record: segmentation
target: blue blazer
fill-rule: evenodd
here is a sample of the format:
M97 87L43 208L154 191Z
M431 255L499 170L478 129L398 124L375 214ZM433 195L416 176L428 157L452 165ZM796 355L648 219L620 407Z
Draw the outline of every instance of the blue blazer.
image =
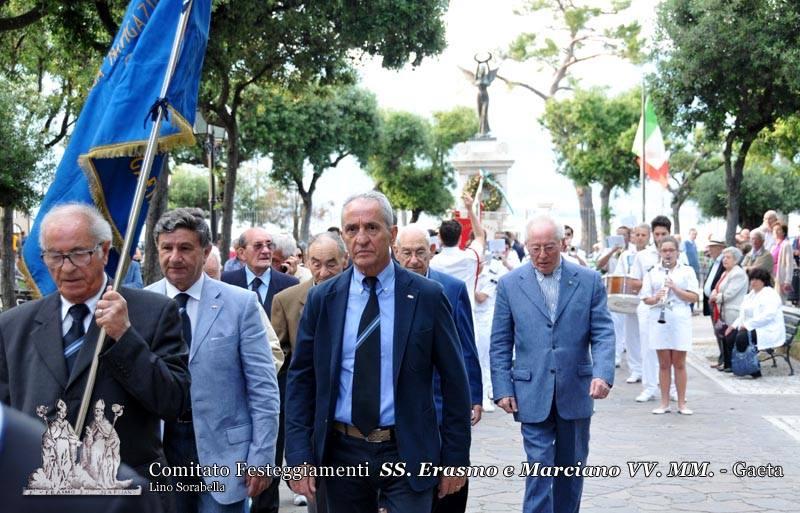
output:
M267 298L263 298L264 302L263 306L267 314L268 318L271 318L272 302L274 295L283 290L299 283L299 280L293 276L271 269L270 274L270 279L266 297ZM245 267L240 268L242 269L221 273L220 281L243 288L248 289Z
M595 377L604 379L609 385L613 385L615 342L613 325L606 303L606 291L597 272L562 260L562 270L555 321L551 320L532 264L525 264L499 279L492 329L490 355L494 399L512 396L516 398L518 409L515 419L520 422L534 423L543 421L549 416L554 399L561 418L571 420L591 417L593 410L593 401L589 394L591 380ZM512 362L512 348L517 352Z
M220 504L229 504L243 500L247 497L244 479L235 475L236 462L243 461L252 466L274 465L279 413L279 394L274 362L255 293L214 280L206 276L203 284L194 332L189 354L189 370L192 377L191 396L194 429L200 465L218 464L233 469L229 477L205 477L206 484L218 479L225 487L224 492L211 494ZM151 285L146 289L166 295L165 279Z
M458 334L464 363L468 378L472 405L478 405L482 404L483 395L481 370L478 357L471 306L465 283L461 280L429 268L428 278L442 284L446 296L453 310L453 316ZM434 377L435 381L434 388L437 413L441 420L442 401L439 376L437 372Z
M394 356L393 362L395 429L400 460L406 462L411 487L418 492L437 485L438 477L418 477L420 462L431 462L435 465L454 466L469 466L470 434L470 401L464 365L452 363L461 361L461 352L450 306L439 284L391 263L395 268ZM323 464L339 389L343 335L350 283L353 272L352 268L310 289L299 327L294 355L288 371L286 397L286 463L291 466L307 463L314 465ZM444 399L444 421L440 429L435 412L433 394L433 370L440 372Z

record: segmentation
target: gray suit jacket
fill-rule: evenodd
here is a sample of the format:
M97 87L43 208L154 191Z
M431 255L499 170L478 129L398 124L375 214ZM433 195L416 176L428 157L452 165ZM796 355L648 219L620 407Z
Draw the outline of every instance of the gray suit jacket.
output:
M236 477L236 462L242 461L250 465L260 466L274 463L278 421L279 397L275 368L255 292L205 277L189 356L189 368L192 378L191 395L193 422L200 465L228 466L232 473L227 477L206 477L207 484L217 480L225 485L225 491L211 494L219 503L228 504L246 499L245 477ZM150 285L146 289L162 294L166 294L165 279Z
M490 356L494 398L515 397L518 406L517 421L531 423L544 421L550 413L553 399L561 417L570 420L591 417L593 410L593 401L589 394L590 384L593 377L604 379L609 385L613 385L615 340L613 325L606 303L606 292L598 272L562 260L562 270L555 321L551 321L533 266L527 263L499 279L492 330ZM516 359L512 363L512 349L516 349Z

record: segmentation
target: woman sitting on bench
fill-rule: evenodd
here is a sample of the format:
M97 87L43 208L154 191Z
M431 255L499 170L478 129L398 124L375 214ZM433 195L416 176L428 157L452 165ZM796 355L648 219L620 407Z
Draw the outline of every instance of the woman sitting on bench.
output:
M772 278L768 271L758 268L752 268L748 273L750 284L750 290L741 303L738 317L728 328L725 333L724 359L725 371L730 372L732 353L735 344L737 351L744 352L748 345L748 331L752 342L760 351L784 345L786 335L782 310L782 302L778 293L772 286ZM761 371L750 374L755 378L761 377Z

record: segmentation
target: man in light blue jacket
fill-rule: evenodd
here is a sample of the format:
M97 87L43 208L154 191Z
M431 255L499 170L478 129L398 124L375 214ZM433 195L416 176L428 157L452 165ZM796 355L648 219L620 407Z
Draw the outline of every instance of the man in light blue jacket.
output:
M189 370L193 378L190 391L192 408L176 422L165 422L164 433L165 454L171 466L199 465L228 467L230 475L201 478L212 491L176 494L179 512L242 512L246 496L255 496L269 485L269 477L237 476L238 461L250 466L274 465L278 425L279 397L275 367L259 303L254 292L211 279L203 272L203 266L211 248L210 231L200 210L183 208L167 212L158 222L154 231L160 265L165 278L149 286L149 290L169 296L179 304L183 325L183 335L189 346ZM178 478L182 483L200 485L201 479Z
M526 244L532 261L505 275L499 280L492 329L490 355L494 399L501 408L520 422L528 463L539 462L541 466L575 467L586 464L593 399L605 399L613 383L615 339L612 321L606 305L606 291L597 272L563 260L560 254L563 224L546 217L533 219L528 226ZM575 513L579 511L583 481L582 477L543 477L531 475L527 477L523 513Z

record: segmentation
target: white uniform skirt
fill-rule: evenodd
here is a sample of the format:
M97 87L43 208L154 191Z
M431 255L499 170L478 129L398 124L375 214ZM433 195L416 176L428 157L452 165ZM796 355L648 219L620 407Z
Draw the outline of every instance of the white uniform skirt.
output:
M648 332L649 348L654 349L666 349L684 351L688 352L692 345L692 316L689 304L682 302L675 302L672 307L665 310L665 324L657 323L661 313L661 307L650 308L648 319Z

